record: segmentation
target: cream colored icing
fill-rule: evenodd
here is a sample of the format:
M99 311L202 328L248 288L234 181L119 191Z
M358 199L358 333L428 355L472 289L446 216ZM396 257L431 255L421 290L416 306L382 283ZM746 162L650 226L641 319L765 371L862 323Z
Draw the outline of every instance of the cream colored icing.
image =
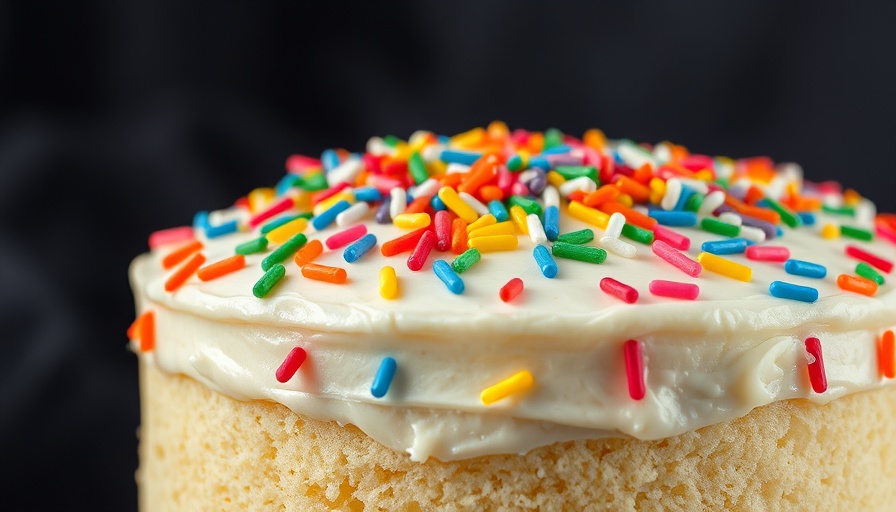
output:
M517 251L484 254L481 261L461 276L467 286L463 295L452 295L430 270L433 259L453 260L454 254L434 251L420 273L408 270L405 254L385 259L376 247L354 264L344 262L341 250L326 251L315 262L346 268L350 280L342 286L305 279L291 260L286 261L287 275L267 297L259 300L252 293L264 254L248 256L246 269L207 283L193 277L175 293L164 292L160 258L175 247L163 247L136 259L130 270L139 310L155 310L157 337L155 350L141 355L166 372L186 374L211 388L241 400L272 400L308 417L354 425L384 445L409 453L413 460L456 460L497 453L520 453L558 441L615 436L658 439L742 416L754 408L779 400L804 397L820 404L850 393L893 384L878 373L876 340L883 330L896 327L896 299L888 282L871 298L840 290L835 283L839 273L853 274L857 260L845 256L844 247L851 243L891 260L896 258L896 247L883 242L865 243L847 239L824 240L819 227L830 221L849 223L857 220L820 214L816 226L789 229L766 245L786 245L794 258L826 265L827 278L820 280L786 274L781 263L749 261L742 255L725 256L753 268L753 280L747 284L707 271L693 279L656 257L648 246L637 244L638 256L629 260L611 254L602 266L556 258L560 273L553 280L541 276L532 256L533 244L523 235ZM647 393L642 401L631 400L627 389L621 344L635 338L643 344ZM483 389L523 369L531 371L536 383L531 391L485 407L478 398ZM803 339L816 335L821 341L829 390L817 395L809 384ZM698 283L701 293L695 302L651 296L646 287L653 278ZM774 279L818 288L820 299L813 304L771 297L767 288ZM256 231L207 240L197 232L210 263L231 255L235 245L258 236ZM384 356L395 357L399 370L385 398L373 398L369 387ZM310 356L296 376L282 385L275 378L275 370L294 346L303 346ZM623 303L598 289L600 279L608 276L637 288L641 296L635 305ZM402 293L396 301L379 297L379 269L386 264L396 268ZM515 276L526 282L523 294L509 304L498 299L498 288ZM405 232L391 225L374 225L371 212L364 220L380 244ZM702 242L722 238L693 228L672 228L691 237L690 257L698 255ZM595 231L595 244L603 232L562 214L561 233L588 227ZM343 228L332 226L308 237L323 239Z

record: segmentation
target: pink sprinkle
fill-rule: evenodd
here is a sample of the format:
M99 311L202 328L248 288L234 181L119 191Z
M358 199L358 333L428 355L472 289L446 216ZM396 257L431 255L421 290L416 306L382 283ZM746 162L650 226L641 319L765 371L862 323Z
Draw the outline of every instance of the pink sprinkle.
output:
M609 277L605 277L600 281L599 285L602 291L627 303L631 304L637 301L639 295L638 291L634 288Z
M408 258L407 263L408 268L413 271L418 271L422 269L436 242L436 236L434 232L430 230L426 230L418 241L414 249Z
M319 168L322 166L320 160L318 159L302 155L295 154L287 158L285 167L288 172L298 174L308 169L315 168Z
M521 294L524 288L524 282L519 278L513 278L505 284L499 291L499 297L504 302L509 302Z
M807 352L815 360L807 364L811 384L814 391L820 394L825 392L827 388L827 382L822 354L822 350L820 340L815 337L810 337L805 340L805 347Z
M343 181L327 189L312 194L311 198L311 202L315 205L324 200L338 193L351 185L347 182Z
M290 209L294 207L294 201L292 197L284 197L272 205L266 210L259 213L249 220L249 226L253 228L265 221L278 214Z
M653 295L667 297L689 300L693 300L697 298L700 290L698 285L691 283L687 283L663 280L654 280L649 283L649 290Z
M691 259L662 240L655 240L652 246L653 252L658 256L682 271L692 277L698 277L702 270L702 265L698 262Z
M306 351L300 347L294 347L289 353L276 372L276 378L280 383L284 383L292 378L304 362L307 356Z
M880 223L878 223L876 227L877 234L883 238L896 245L896 229L892 229Z
M436 248L440 251L446 251L450 249L451 245L451 232L452 222L451 215L445 210L441 210L435 213L433 222L434 224L434 228L437 239Z
M192 227L188 226L182 226L156 231L149 236L148 243L150 250L160 246L194 239L194 231Z
M332 250L342 247L363 237L367 232L367 228L365 224L359 224L357 225L336 233L326 239L325 243L328 248Z
M747 247L746 252L746 257L751 260L762 261L782 262L787 261L790 257L790 252L787 247L779 246L761 246L756 245Z
M624 356L629 392L632 399L637 400L642 400L646 393L645 377L643 366L643 360L641 350L641 344L636 340L627 340L624 345Z
M524 184L520 182L514 182L510 189L511 194L514 195L526 196L529 195L529 191L528 187Z
M893 262L872 254L857 247L849 244L846 248L846 254L852 257L863 261L881 270L886 273L891 273L893 266Z
M688 250L690 246L690 239L686 236L660 225L656 225L653 229L655 240L660 240L666 243L673 248L681 250Z
M503 164L497 166L497 179L496 184L505 196L509 196L510 194L511 188L514 182L514 176Z
M399 180L395 178L380 174L368 175L367 181L369 185L374 187L384 195L388 195L393 188L402 187L404 186L403 181Z
M589 146L582 146L581 149L584 155L584 165L589 165L599 167L601 163L601 156L597 150Z

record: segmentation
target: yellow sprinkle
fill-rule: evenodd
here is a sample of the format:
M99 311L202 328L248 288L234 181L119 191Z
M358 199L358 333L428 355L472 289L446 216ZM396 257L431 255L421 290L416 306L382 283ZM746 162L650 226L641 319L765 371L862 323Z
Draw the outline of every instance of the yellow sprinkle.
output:
M830 240L839 238L840 234L840 229L837 225L832 223L828 223L822 227L821 232L821 236L826 239Z
M417 229L429 226L431 222L431 217L425 213L403 213L396 216L393 220L393 225L403 229Z
M495 235L491 236L485 236L468 239L468 247L478 249L481 253L514 250L518 248L518 238L514 235Z
M546 176L548 183L558 188L563 184L566 180L562 175L555 171L549 171Z
M504 380L492 386L485 389L481 392L480 399L484 405L490 405L511 395L525 392L531 389L534 383L534 379L529 371L523 370Z
M305 231L308 224L308 220L300 217L278 227L265 234L269 243L282 244L294 236Z
M504 222L492 224L478 229L468 233L468 239L476 238L485 236L504 235L516 235L516 225L511 221L504 221Z
M353 191L345 190L334 195L316 204L313 209L313 214L316 216L327 210L341 200L345 200L353 204L355 203L355 197Z
M666 189L666 182L660 178L654 177L649 181L649 187L651 191L649 199L652 204L659 204L663 197L665 193Z
M697 257L697 261L707 270L738 280L746 282L751 281L752 275L752 268L710 253L702 252Z
M410 157L414 149L404 142L400 142L394 148L395 152L391 156L392 161L407 161Z
M515 205L510 208L509 214L513 222L521 233L525 235L529 234L528 228L527 213L523 208L518 205Z
M572 217L598 227L602 229L606 229L609 218L609 215L605 213L575 201L569 203L568 214Z
M248 196L249 208L252 213L256 213L261 211L273 201L275 197L275 191L271 188L258 188L251 191Z
M452 211L469 224L475 222L479 216L475 210L462 200L456 191L452 188L448 186L443 186L438 193L438 197L445 203L446 207Z
M630 195L623 193L618 196L615 200L616 201L630 208L633 206L633 199Z
M447 164L439 160L434 160L436 161L426 162L426 166L430 173L430 176L441 176L447 173Z
M481 217L472 223L467 225L467 232L470 233L478 229L488 226L493 225L497 223L497 219L491 214L486 214Z
M714 178L712 171L708 169L701 169L694 174L694 178L703 181L712 181Z
M382 297L389 300L397 298L399 293L397 276L394 268L390 266L384 266L380 272L380 281L379 290Z
M854 206L858 205L862 198L862 197L856 190L852 189L847 189L843 194L843 200L846 205L850 206Z
M449 146L465 149L470 149L478 147L486 141L487 133L485 129L480 127L452 136L450 139Z

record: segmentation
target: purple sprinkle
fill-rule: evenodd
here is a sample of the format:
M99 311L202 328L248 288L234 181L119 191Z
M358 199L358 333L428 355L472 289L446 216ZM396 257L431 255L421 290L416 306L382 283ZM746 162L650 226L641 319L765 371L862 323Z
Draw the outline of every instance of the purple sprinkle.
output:
M385 195L382 203L378 209L375 215L375 219L377 223L382 224L391 224L392 222L390 211L391 195Z
M526 182L526 184L531 194L540 195L545 188L547 183L546 173L539 169L535 169L535 175L531 179Z
M754 227L762 230L766 236L766 240L770 240L776 238L778 234L776 226L766 221L749 216L742 215L742 222L744 226Z

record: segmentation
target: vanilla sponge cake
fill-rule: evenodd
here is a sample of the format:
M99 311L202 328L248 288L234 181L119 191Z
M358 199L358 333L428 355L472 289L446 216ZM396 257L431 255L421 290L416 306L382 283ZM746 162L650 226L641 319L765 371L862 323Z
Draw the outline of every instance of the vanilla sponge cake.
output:
M416 131L408 140L372 138L363 154L330 149L317 158L294 156L287 161L287 175L274 188L254 190L230 208L197 214L193 226L153 233L149 253L136 258L130 270L139 315L129 334L140 358L143 416L138 480L142 510L550 510L851 508L886 510L896 495L894 328L896 305L888 280L896 250L896 222L854 191L804 180L799 166L758 158L734 160L697 154L675 144L638 145L590 130L580 139L558 132L512 131L499 122L451 137Z

